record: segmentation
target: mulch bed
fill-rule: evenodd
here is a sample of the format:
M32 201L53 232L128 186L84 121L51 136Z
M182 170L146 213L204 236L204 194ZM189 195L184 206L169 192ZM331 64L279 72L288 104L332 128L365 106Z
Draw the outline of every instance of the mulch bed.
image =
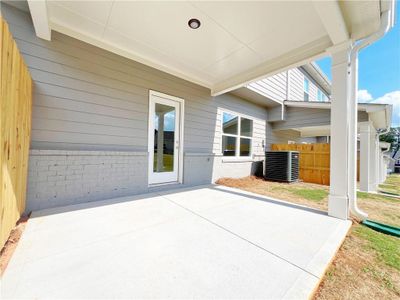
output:
M0 277L2 276L16 248L28 221L29 217L29 215L27 216L22 216L17 222L15 227L11 232L9 237L3 248L1 249L0 254Z

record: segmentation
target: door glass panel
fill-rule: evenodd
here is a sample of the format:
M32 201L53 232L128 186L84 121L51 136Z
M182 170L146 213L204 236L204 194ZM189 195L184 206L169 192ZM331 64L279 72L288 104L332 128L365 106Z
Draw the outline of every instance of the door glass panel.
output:
M157 103L155 104L154 135L154 155L153 172L172 172L174 167L175 135L175 124L176 112L174 107Z

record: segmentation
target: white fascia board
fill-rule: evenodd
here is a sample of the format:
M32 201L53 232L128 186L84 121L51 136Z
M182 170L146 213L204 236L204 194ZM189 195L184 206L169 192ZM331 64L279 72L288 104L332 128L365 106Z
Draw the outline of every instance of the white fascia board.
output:
M291 107L310 108L329 109L331 108L331 102L326 102L308 101L309 102L303 101L291 101L285 100L284 103L285 106Z
M373 103L360 103L357 105L368 113L376 112L378 111L382 111L386 109L387 104Z
M325 136L329 136L330 134L330 128L317 128L314 130L300 130L301 134L299 135L302 137L310 137Z
M261 64L251 69L234 76L216 84L211 89L212 96L217 96L244 86L252 82L268 77L272 76L290 69L295 68L319 59L326 56L326 49L332 45L329 37L326 36L283 55L274 59Z
M310 63L303 66L302 67L307 74L311 76L321 90L327 94L327 96L331 94L331 83L324 73L323 72L317 65L314 61Z
M339 44L349 39L349 35L338 1L313 1L314 7L320 18L320 19L329 35L330 38L333 44Z
M292 107L315 108L324 109L330 109L331 107L331 102L308 101L301 101L285 100L284 103L285 106ZM358 111L364 111L368 113L372 113L386 110L388 105L386 104L364 103L360 104L358 104Z
M28 2L29 8L33 23L36 34L38 37L49 41L51 40L51 29L50 27L48 14L46 1L44 0L28 0Z

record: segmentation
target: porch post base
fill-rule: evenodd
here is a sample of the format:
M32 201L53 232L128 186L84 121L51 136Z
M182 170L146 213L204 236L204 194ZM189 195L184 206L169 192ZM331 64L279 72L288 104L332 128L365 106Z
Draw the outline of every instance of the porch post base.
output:
M348 206L348 198L343 196L331 195L329 195L328 200L328 215L337 218L345 220L347 220L349 215Z

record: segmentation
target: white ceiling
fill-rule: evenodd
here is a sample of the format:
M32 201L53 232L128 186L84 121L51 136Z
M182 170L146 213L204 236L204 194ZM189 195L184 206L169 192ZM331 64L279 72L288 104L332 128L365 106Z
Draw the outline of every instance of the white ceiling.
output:
M268 75L261 70L253 74L253 70L262 66L266 73L277 59L291 53L306 53L302 56L311 57L322 53L332 44L323 23L312 2L295 1L291 2L278 1L252 2L177 2L95 1L47 1L47 10L50 27L54 30L67 34L188 80L212 89L221 86L242 74L247 74L246 79L253 79L257 76ZM196 30L188 28L187 21L192 18L198 18L201 22L201 27Z

